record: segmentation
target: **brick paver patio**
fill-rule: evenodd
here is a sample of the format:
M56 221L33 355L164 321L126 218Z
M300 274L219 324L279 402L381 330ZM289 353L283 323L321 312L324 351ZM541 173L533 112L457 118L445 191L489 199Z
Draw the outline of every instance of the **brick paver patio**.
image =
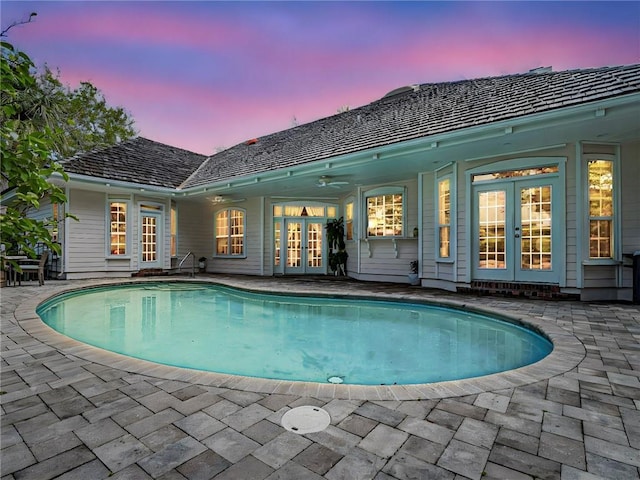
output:
M49 281L42 288L33 283L1 290L2 369L1 376L1 480L94 479L242 479L348 480L463 479L639 479L640 459L640 310L637 305L546 301L464 296L399 285L311 279L215 277L215 281L257 289L443 300L464 303L530 320L551 333L563 353L546 363L548 374L535 369L495 376L479 381L380 391L375 394L358 388L330 389L314 384L293 385L287 382L259 382L228 376L222 378L185 370L138 364L56 340L33 315L34 305L61 290L97 283L93 281ZM299 405L319 405L331 415L331 425L321 432L300 435L284 430L279 421L286 411Z

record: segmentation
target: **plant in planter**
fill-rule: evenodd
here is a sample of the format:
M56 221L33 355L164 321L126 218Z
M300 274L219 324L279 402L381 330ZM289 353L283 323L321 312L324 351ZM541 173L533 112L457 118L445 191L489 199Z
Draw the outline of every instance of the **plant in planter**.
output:
M410 273L408 274L409 282L412 285L419 285L420 281L418 273L419 269L419 262L418 260L414 260L410 262Z
M207 258L203 256L198 259L198 266L201 272L204 272L206 268L206 266Z
M327 242L329 247L328 260L329 267L334 274L334 275L347 276L347 269L346 265L348 256L344 239L344 224L343 217L326 222L328 223L324 226L327 232Z

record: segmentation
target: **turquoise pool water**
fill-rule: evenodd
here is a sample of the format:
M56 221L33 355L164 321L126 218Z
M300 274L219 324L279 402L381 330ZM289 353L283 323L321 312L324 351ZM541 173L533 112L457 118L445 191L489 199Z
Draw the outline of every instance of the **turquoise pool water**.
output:
M545 338L523 327L467 311L426 305L367 300L261 294L214 285L176 282L172 283L136 284L90 289L62 295L44 303L36 310L44 322L62 334L94 346L133 357L169 365L224 373L275 379L323 382L331 381L365 385L426 383L474 377L512 369L536 362L552 352L552 344Z

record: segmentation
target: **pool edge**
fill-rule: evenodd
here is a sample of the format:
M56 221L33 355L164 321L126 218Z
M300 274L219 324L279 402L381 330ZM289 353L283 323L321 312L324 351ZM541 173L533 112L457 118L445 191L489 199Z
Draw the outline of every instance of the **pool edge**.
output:
M338 385L308 382L276 380L217 373L164 365L137 359L91 346L62 335L45 324L36 313L36 307L52 298L63 293L103 286L155 282L187 282L210 283L262 293L268 292L275 293L273 289L248 287L239 279L200 278L196 279L147 277L139 279L100 279L81 286L69 284L59 286L52 291L31 297L15 309L14 314L17 322L27 333L41 342L57 349L65 354L72 355L97 364L119 369L131 373L162 379L187 382L204 386L226 388L265 394L288 394L301 396L352 400L397 401L435 399L469 395L509 388L514 388L554 377L575 368L586 355L586 348L573 334L556 325L552 320L513 314L509 312L484 309L473 305L468 305L469 301L434 298L426 298L424 294L420 295L369 296L361 294L340 292L341 297L401 301L413 301L457 308L466 308L479 313L497 315L528 327L546 336L553 344L552 352L536 363L504 372L466 379L424 384L390 385ZM288 290L287 294L311 295L313 292Z

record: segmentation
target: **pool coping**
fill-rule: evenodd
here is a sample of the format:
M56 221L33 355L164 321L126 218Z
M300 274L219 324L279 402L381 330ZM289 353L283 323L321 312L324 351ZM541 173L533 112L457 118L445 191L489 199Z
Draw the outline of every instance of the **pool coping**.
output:
M17 307L14 313L17 322L29 335L67 355L132 373L163 379L181 381L199 385L233 389L266 394L284 394L313 397L353 400L386 400L399 401L436 399L469 395L523 386L560 375L575 368L586 355L586 348L572 333L556 325L553 319L531 317L493 309L484 309L473 304L473 297L458 299L440 298L418 290L416 294L385 294L377 291L375 296L343 291L336 292L318 291L319 285L315 285L312 291L301 286L284 292L279 292L266 286L254 285L249 286L239 278L219 278L145 277L141 278L95 279L80 286L69 284L58 286L46 293L34 295ZM539 362L508 371L479 377L433 383L401 385L356 385L277 380L218 373L164 365L119 354L88 345L60 334L45 324L36 313L36 308L42 303L60 294L103 286L143 283L150 282L189 282L214 284L262 293L327 296L338 296L342 298L352 298L415 302L447 307L460 308L504 318L542 333L553 343L553 351Z

